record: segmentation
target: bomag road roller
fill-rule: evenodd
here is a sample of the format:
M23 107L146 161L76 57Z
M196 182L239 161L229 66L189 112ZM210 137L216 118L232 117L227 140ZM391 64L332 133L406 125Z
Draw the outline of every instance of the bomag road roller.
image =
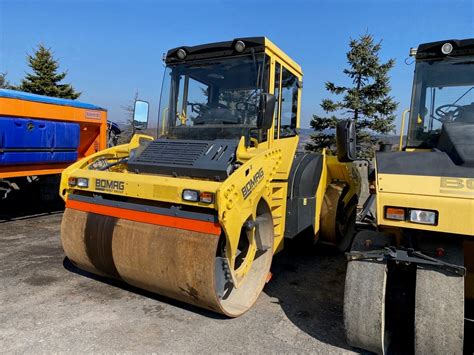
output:
M351 161L355 147L353 123L344 122L337 128L340 155L298 153L302 75L301 67L266 38L258 37L194 46L185 46L168 51L159 108L160 122L156 139L143 135L135 135L129 144L110 148L72 165L63 173L60 193L67 203L60 232L65 255L78 267L93 273L120 279L134 286L234 317L248 310L256 300L268 278L273 254L283 248L283 238L292 238L304 231L314 238L335 245L342 243L353 230L357 200L360 189L360 178ZM148 104L138 100L135 109L135 120L137 128L147 120Z
M474 39L462 40L450 40L424 44L410 51L416 62L411 105L406 138L403 134L406 111L403 116L399 151L376 153L375 171L371 184L376 204L376 230L357 233L349 257L345 288L344 319L348 341L351 345L378 353L462 354L464 329L472 318L464 311L474 294ZM472 345L473 340L465 337L464 350Z

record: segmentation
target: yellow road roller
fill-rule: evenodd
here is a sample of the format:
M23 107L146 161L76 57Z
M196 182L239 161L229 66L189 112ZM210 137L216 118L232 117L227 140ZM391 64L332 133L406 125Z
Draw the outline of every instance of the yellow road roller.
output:
M131 285L233 317L241 315L256 301L268 278L273 255L283 248L284 238L292 238L303 232L318 240L341 247L353 232L361 178L352 163L355 150L354 123L343 121L337 128L339 155L298 152L302 74L301 67L265 37L256 37L194 46L183 46L168 51L159 108L160 122L156 138L138 134L127 144L104 150L72 165L62 175L60 194L67 201L60 232L65 255L78 267L93 273L119 279ZM147 123L148 103L136 101L134 121L137 128L143 128Z
M345 288L344 315L347 338L351 345L378 353L453 354L472 353L474 342L472 337L464 336L464 329L472 325L472 301L474 297L474 39L442 41L422 44L416 49L410 51L416 62L412 96L407 135L403 136L406 111L403 118L399 152L378 152L372 182L372 200L376 201L375 230L365 230L356 235L350 254Z

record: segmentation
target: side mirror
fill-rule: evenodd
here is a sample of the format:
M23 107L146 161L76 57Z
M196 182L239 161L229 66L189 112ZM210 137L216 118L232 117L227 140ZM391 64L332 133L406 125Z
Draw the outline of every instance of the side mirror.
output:
M136 99L134 107L133 122L133 124L134 128L138 130L142 130L147 128L149 109L149 103L145 101L137 100Z
M273 118L276 99L274 95L267 93L263 93L260 95L258 108L257 127L259 129L267 130L272 127L273 122Z
M356 139L356 131L355 122L351 120L346 120L338 122L336 130L336 137L337 157L340 162L351 162L357 159Z

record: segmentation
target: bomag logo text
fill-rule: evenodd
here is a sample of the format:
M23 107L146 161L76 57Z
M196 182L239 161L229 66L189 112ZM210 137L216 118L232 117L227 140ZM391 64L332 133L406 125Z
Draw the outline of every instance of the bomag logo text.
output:
M123 192L124 190L124 182L122 181L118 181L102 179L96 179L95 184L95 189L101 191Z
M474 196L474 178L467 178L469 179L461 178L440 178L440 193L447 193L463 195L470 195Z
M248 182L241 189L244 199L248 199L247 198L259 183L263 180L264 174L263 170L261 167Z

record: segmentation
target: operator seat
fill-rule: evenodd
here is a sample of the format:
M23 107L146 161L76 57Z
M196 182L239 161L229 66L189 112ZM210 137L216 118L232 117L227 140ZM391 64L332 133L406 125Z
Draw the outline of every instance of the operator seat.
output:
M474 167L474 120L469 122L459 118L453 122L448 122L443 124L437 146L440 151L445 152L456 165L470 167ZM469 118L474 116L465 116Z
M457 120L455 121L460 122L470 123L474 124L474 103L472 103L468 105L465 105L462 107L461 114Z

